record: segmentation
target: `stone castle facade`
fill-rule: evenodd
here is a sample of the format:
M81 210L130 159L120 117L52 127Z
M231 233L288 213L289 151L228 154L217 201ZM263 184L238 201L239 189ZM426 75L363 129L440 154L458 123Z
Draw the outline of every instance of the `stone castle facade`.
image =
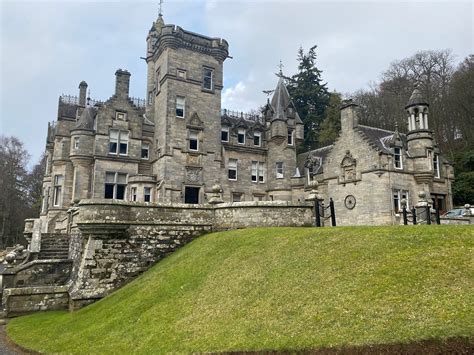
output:
M57 121L49 125L46 149L47 164L43 187L43 203L41 215L41 231L49 232L57 231L67 218L67 210L82 199L107 199L149 203L172 203L207 204L212 196L214 186L219 185L222 190L221 198L226 202L281 200L304 204L312 180L318 180L320 197L326 200L333 197L339 224L399 224L398 213L404 198L410 207L416 203L418 192L425 191L442 210L452 207L451 188L453 169L440 153L428 125L428 104L416 89L407 106L409 130L407 135L359 125L355 104L348 103L341 110L342 129L340 137L333 145L296 156L296 148L303 138L303 126L282 79L278 82L272 98L265 106L261 114L243 114L222 109L223 63L228 56L228 44L225 40L192 33L174 25L166 25L160 15L149 31L147 38L147 100L143 101L129 97L130 73L120 69L116 71L115 94L105 102L95 102L86 97L87 83L80 82L78 98L62 96L59 101Z

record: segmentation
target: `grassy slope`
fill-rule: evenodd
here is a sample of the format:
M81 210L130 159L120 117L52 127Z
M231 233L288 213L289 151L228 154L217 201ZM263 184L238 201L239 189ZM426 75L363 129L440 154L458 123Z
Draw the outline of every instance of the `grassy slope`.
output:
M138 279L107 298L75 313L51 312L13 319L8 326L8 334L21 345L45 352L92 353L142 353L234 350L297 349L356 344L404 342L423 339L443 339L454 336L474 336L473 258L474 228L467 226L418 226L412 227L304 228L281 228L241 230L205 235L162 261Z

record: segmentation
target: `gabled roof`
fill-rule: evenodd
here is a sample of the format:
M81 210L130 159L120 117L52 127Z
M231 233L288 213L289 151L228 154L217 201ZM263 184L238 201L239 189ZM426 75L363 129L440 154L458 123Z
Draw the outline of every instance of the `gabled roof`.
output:
M403 148L407 149L407 144L406 135L396 132L369 126L359 125L356 128L356 129L368 142L373 148L380 152L387 154L392 154L391 145L392 142L399 137L401 141Z

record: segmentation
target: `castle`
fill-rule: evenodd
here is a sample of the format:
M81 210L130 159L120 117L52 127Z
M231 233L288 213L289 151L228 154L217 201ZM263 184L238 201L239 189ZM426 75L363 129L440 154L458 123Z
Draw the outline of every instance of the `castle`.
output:
M224 202L284 200L303 203L308 191L308 183L315 178L319 183L320 197L326 200L333 197L339 224L399 224L398 213L404 198L410 207L416 203L418 192L425 191L433 200L434 205L443 210L452 208L451 187L453 172L451 165L441 156L428 125L428 104L416 89L406 106L409 131L407 135L359 125L355 104L346 104L341 111L342 134L333 145L296 156L296 148L303 138L303 125L281 78L278 82L272 98L265 106L261 114L247 114L221 109L221 93L223 86L223 63L228 56L228 44L225 40L192 33L174 25L165 25L161 14L149 30L147 38L147 100L129 98L130 73L120 69L116 71L115 94L105 102L95 102L86 97L87 85L84 81L79 84L79 97L60 96L57 121L49 126L46 150L47 164L43 187L43 202L41 217L43 233L55 231L57 222L65 219L69 208L82 199L111 199L137 202L207 204L212 194L212 186L220 185Z
M148 67L146 102L129 97L130 73L120 69L116 71L115 94L105 102L94 101L87 97L87 83L79 83L79 97L60 96L57 121L48 126L41 218L26 220L24 233L29 245L15 247L0 265L1 309L9 316L41 310L76 309L96 301L130 281L162 258L198 236L210 231L261 226L312 226L316 209L305 200L311 196L327 203L332 197L337 225L401 224L400 210L405 203L409 209L419 202L418 193L423 203L445 210L452 207L451 184L454 178L452 166L441 155L429 127L429 105L416 88L406 105L408 133L392 132L359 124L356 105L348 100L341 109L341 132L334 144L297 155L296 148L303 138L303 126L282 79L278 81L272 98L264 107L261 114L244 114L221 109L221 91L223 87L223 63L229 54L226 40L202 36L165 23L160 15L148 33L146 62Z

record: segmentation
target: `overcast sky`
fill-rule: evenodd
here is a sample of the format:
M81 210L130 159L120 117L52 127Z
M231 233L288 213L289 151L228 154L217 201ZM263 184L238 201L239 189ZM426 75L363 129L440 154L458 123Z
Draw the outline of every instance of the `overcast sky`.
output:
M348 93L368 87L369 83L378 81L381 74L392 61L410 56L419 50L451 48L458 62L473 52L474 12L473 1L289 1L273 1L267 0L241 1L213 0L203 1L165 0L163 7L165 23L179 25L185 29L214 37L222 37L229 42L231 59L225 61L223 100L222 107L245 111L256 108L267 100L262 90L274 89L277 81L278 62L283 61L285 75L294 74L297 66L296 55L300 46L307 49L316 43L318 56L317 63L330 90ZM158 1L94 1L78 0L46 1L0 0L0 48L1 52L0 91L0 134L14 135L21 139L32 156L32 163L36 162L44 149L47 123L56 119L58 98L62 93L77 95L79 82L84 79L89 85L92 98L105 100L114 93L115 69L122 68L131 71L131 96L145 98L146 65L140 57L145 55L147 33L158 12Z

